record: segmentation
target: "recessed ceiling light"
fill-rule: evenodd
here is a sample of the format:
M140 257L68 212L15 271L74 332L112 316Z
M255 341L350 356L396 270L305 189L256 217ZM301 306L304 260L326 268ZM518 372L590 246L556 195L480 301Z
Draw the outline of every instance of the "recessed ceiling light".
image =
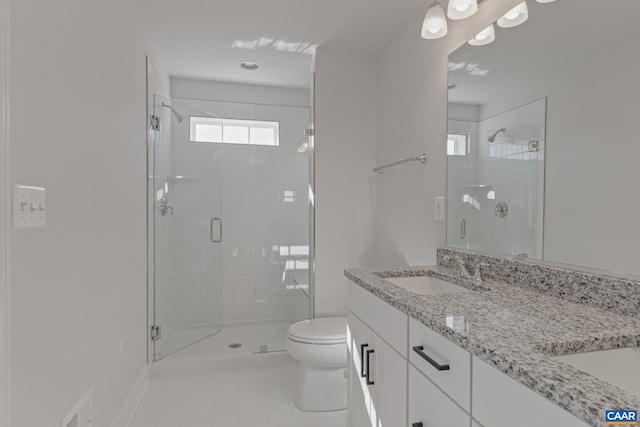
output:
M256 62L250 61L244 61L240 63L240 67L245 70L252 71L258 70L259 66Z

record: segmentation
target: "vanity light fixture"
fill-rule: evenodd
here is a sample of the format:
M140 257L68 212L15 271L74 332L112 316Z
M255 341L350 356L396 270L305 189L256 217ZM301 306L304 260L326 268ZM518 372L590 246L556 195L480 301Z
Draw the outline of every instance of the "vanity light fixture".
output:
M449 0L447 12L448 17L453 20L459 20L467 18L473 15L477 12L478 8L478 0Z
M436 0L432 4L427 11L422 25L421 36L426 39L438 39L443 37L447 34L448 30L447 22L445 14L440 2Z
M482 46L487 45L493 42L496 38L495 33L495 29L493 24L492 24L480 32L473 37L468 43L473 46Z
M505 15L498 19L497 24L499 27L506 28L510 28L515 27L522 24L527 21L528 17L528 9L527 4L525 0L510 10Z

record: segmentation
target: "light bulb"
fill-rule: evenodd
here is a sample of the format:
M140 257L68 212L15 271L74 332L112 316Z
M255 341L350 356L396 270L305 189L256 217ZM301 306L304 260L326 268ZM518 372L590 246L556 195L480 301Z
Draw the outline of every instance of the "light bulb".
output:
M527 5L526 0L513 8L497 21L497 26L504 28L511 28L520 25L525 22L528 18L528 9Z
M443 37L447 34L448 30L446 17L443 9L439 2L435 1L427 11L422 27L421 36L426 39L437 39Z
M520 11L514 9L506 14L505 17L506 19L511 21L515 19L520 15Z
M473 46L481 46L486 45L492 43L495 39L495 29L493 24L483 30L474 37L468 43Z
M477 0L449 0L447 11L447 15L450 19L454 20L458 20L467 18L471 16L477 12L478 8L478 4Z

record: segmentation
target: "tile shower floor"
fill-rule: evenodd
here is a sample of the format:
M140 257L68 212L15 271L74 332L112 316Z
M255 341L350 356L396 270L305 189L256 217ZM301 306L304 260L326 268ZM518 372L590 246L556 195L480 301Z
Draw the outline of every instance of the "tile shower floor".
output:
M298 364L280 366L216 372L182 376L162 377L153 379L146 392L130 427L347 427L346 410L321 413L308 413L298 410L294 402L296 376Z
M287 328L296 321L290 320L288 321L271 321L249 324L197 327L188 327L178 328L169 335L162 349L163 353L168 354L163 360L172 361L207 358L225 357L223 358L233 357L260 352L262 346L268 351L284 351L286 347ZM219 332L209 336L208 335L219 330ZM199 337L206 337L198 342ZM233 344L241 345L229 347ZM212 332L207 333L207 328Z

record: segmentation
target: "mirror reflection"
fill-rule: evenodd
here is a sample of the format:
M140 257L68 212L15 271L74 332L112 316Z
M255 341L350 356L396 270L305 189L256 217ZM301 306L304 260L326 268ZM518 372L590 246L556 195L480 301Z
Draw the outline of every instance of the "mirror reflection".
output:
M629 274L640 274L636 242L640 241L640 197L636 196L640 175L637 165L640 153L637 129L640 57L640 26L640 7L635 0L620 0L610 5L590 0L563 0L550 3L528 2L528 19L516 27L502 28L498 23L486 37L477 36L449 56L448 193L447 243L454 247L600 269ZM493 41L478 44L478 38Z

